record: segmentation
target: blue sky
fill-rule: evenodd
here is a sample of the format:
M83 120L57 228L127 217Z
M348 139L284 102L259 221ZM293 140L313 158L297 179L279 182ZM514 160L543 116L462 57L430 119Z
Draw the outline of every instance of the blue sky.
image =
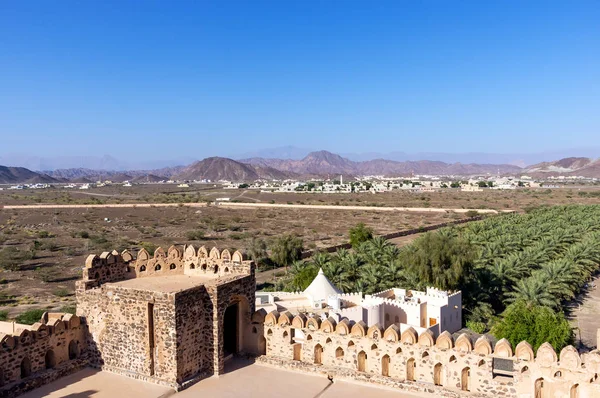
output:
M527 153L597 145L600 130L600 1L485 1L463 2L437 1L326 1L190 1L7 1L0 1L0 154L27 153L34 155L114 155L119 157L168 159L233 154L286 145L343 152L464 152Z

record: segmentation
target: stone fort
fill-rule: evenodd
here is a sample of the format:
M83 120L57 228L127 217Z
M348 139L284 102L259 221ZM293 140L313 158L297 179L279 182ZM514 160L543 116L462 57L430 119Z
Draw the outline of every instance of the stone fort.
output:
M589 398L600 396L600 352L596 350L581 354L572 346L564 347L559 354L546 342L535 351L526 341L514 347L506 340L495 341L491 336L449 332L425 323L423 328L407 326L384 314L377 318L368 317L364 320L345 316L343 311L334 311L330 303L319 303L320 311L290 311L283 307L266 310L260 306L261 298L256 294L255 265L238 251L172 246L166 251L159 247L152 255L143 249L135 256L129 252L107 252L86 258L82 279L76 283L77 315L46 312L34 326L0 321L0 397L13 397L89 366L181 390L207 377L223 374L225 361L236 355L252 356L265 365L391 387L399 390L424 392L446 397L493 396L528 398L571 397ZM389 300L391 292L370 300ZM382 321L368 325L370 319Z

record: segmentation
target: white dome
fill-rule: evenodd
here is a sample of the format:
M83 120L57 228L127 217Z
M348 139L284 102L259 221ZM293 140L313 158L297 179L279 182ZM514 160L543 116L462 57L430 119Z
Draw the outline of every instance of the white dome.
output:
M321 269L320 268L318 274L308 287L304 291L304 293L309 296L314 301L325 301L330 295L334 295L341 294L341 292L335 285L330 282Z

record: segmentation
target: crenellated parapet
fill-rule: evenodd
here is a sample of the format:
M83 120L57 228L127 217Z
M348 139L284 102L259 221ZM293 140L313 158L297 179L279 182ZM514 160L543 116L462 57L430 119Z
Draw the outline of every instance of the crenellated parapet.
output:
M442 332L436 337L432 331L427 329L417 332L412 326L401 331L399 324L393 324L384 329L380 324L368 325L363 322L354 322L346 318L336 320L332 317L297 315L290 320L290 314L273 311L264 316L263 337L266 341L266 356L264 360L269 363L289 364L289 368L300 368L305 370L322 368L319 372L338 373L344 377L351 375L359 381L364 373L378 376L371 379L387 385L392 378L399 383L415 383L422 382L429 386L434 385L458 392L467 391L485 396L492 396L502 392L502 396L515 397L533 393L536 388L544 388L556 396L570 396L571 391L581 391L582 396L600 396L600 384L596 381L600 372L600 351L580 355L573 346L564 347L558 356L551 344L543 343L535 353L529 343L523 341L513 348L507 339L496 340L490 336L463 333L458 335Z
M0 387L0 395L13 396L76 370L85 364L85 360L81 359L86 350L86 326L78 316L71 314L46 312L40 320L32 325L25 325L12 322L0 322Z
M86 290L97 287L104 283L115 282L135 278L184 274L194 276L204 276L216 278L223 276L235 274L249 274L254 273L254 263L248 259L242 252L236 251L232 253L227 249L220 251L215 246L209 251L203 246L196 250L192 245L182 247L174 246L169 247L167 251L160 247L156 249L152 255L143 247L136 255L126 250L120 253L115 250L97 255L92 254L87 257L83 271L83 280L78 283L78 290Z

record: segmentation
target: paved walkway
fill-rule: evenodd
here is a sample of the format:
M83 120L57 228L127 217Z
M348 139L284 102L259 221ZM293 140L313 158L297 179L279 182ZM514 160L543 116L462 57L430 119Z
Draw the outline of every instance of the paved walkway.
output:
M368 397L387 398L417 398L432 397L425 395L414 395L383 388L378 388L365 385L338 381L332 383L324 376L311 375L277 369L256 364L251 364L241 360L227 363L227 373L219 377L213 377L203 380L178 394L167 388L117 375L92 369L86 369L23 395L22 398L115 398L119 397L130 398L205 398L233 398L248 397L271 398L364 398Z
M156 398L168 396L173 393L172 389L132 379L122 376L89 368L87 368L61 379L25 394L20 397L25 398L116 398L120 397L127 398Z

